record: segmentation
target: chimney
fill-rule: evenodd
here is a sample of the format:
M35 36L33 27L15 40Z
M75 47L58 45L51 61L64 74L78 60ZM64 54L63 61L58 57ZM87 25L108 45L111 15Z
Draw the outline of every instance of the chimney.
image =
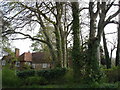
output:
M18 57L19 57L19 49L17 48L15 48L15 56Z

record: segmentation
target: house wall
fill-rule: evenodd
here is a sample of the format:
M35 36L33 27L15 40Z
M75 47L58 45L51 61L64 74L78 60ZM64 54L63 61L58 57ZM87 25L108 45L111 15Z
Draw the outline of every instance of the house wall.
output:
M25 53L24 60L25 61L32 61L32 56L30 52L26 52L28 53Z
M33 63L32 65L34 69L39 70L49 69L53 68L53 65L50 63L45 63L35 64Z

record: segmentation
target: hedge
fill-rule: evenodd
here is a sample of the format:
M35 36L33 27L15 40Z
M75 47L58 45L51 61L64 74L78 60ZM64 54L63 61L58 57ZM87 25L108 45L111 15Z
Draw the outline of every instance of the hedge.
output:
M54 68L56 69L42 70L37 70L39 71L31 70L19 71L17 72L17 76L20 78L25 78L34 76L38 75L37 76L43 77L48 80L55 79L57 79L65 75L65 74L67 70L64 68Z

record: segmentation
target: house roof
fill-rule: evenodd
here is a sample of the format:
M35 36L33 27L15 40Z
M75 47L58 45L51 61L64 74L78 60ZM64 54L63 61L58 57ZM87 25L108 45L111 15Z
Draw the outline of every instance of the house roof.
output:
M32 60L32 54L30 52L27 52L23 53L23 54L19 56L20 61L26 61L31 62Z
M26 53L27 52L23 53L23 54L19 56L20 61L26 62L39 63L47 63L45 62L50 63L51 62L50 55L49 53L45 52L38 52L32 53L28 52Z
M23 62L27 62L38 63L51 63L50 53L46 52L36 52L32 53L28 52L26 52L24 53L18 57L19 61ZM8 56L3 56L2 60L7 60L12 59L12 56L10 55L6 55Z
M47 63L45 62L49 63L51 62L51 61L49 53L45 52L34 52L36 53L32 53L32 62L35 63Z

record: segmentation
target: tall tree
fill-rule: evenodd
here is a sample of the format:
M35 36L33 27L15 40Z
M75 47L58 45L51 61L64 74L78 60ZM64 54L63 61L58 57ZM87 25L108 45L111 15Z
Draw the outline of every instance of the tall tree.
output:
M95 6L94 2L90 1L89 3L89 7L90 21L90 31L89 35L88 48L88 53L87 68L87 77L88 75L87 79L88 78L92 81L97 80L100 74L99 61L99 55L98 48L99 50L99 45L96 35L96 19L99 13L100 7L99 9L100 3L101 2L97 2L97 10L98 11L94 12L94 4Z
M97 8L96 12L94 12L94 8L95 2L91 1L89 4L90 21L90 32L88 46L88 65L89 67L88 72L90 77L88 78L91 78L92 82L94 80L99 81L100 75L99 61L100 59L100 52L99 45L100 47L101 36L103 32L105 26L110 23L113 23L112 19L117 16L120 12L120 9L117 10L117 11L106 18L106 16L109 10L110 10L114 3L114 1L110 2L109 1L107 5L107 2L99 1L97 1ZM97 30L95 26L95 21L98 15L99 13L99 17L100 17L98 21ZM95 32L96 30L96 34Z
M81 66L80 55L81 55L80 52L80 32L79 17L79 3L77 2L71 2L72 7L72 11L73 15L72 13L73 17L73 24L72 28L73 32L72 31L73 37L73 45L72 54L73 68L74 76L75 80L79 80L81 74L80 71L80 64Z
M25 36L25 38L29 38L33 40L37 40L38 42L45 43L48 47L51 54L51 56L53 60L56 64L56 66L62 67L64 66L65 68L67 64L66 55L67 38L68 34L66 29L63 29L63 19L62 21L63 15L63 7L64 3L60 2L48 2L50 1L42 2L37 2L37 1L32 4L29 2L9 2L8 6L9 6L8 10L5 10L7 14L10 12L14 11L15 13L15 15L11 15L11 17L7 17L6 15L7 19L8 19L13 23L14 27L14 31L8 30L4 32L4 36L8 34L6 33L17 34L21 34ZM19 33L18 30L27 27L31 26L35 24L38 24L35 26L39 25L41 27L38 32L41 31L42 31L45 37L45 40L41 40L40 38L33 36L29 34L26 34L20 31ZM54 28L52 33L54 33L55 37L56 48L52 45L52 41L53 42L47 32L47 25L44 23L49 22L51 26L55 27ZM71 24L66 24L67 29ZM14 23L15 22L17 23ZM33 29L34 31L34 28Z

